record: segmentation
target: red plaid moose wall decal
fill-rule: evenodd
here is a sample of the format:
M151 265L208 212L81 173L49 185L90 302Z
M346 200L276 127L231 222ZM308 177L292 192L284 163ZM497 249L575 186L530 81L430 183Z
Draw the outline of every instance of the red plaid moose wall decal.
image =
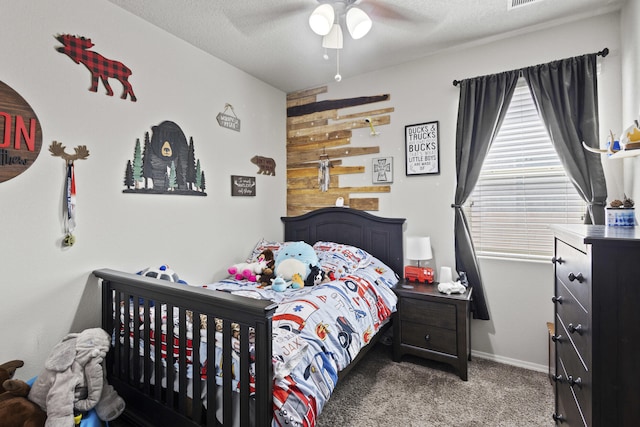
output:
M56 48L58 52L63 53L70 57L76 64L83 63L91 73L92 84L89 90L93 92L97 92L98 84L98 79L101 79L106 90L108 96L113 96L113 91L108 81L108 78L114 78L120 81L123 86L123 92L120 99L126 99L128 94L134 103L137 99L127 78L133 73L130 69L120 62L106 58L98 53L87 49L95 46L90 39L83 37L79 37L68 34L64 34L54 37L65 46Z

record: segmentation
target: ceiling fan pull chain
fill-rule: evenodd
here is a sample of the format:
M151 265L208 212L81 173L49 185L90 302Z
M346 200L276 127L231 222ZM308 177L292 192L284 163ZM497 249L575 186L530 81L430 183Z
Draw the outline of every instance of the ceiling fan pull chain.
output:
M339 54L340 50L336 50L337 66L337 72L335 76L335 78L336 82L340 82L342 78L341 74L340 73L340 67L339 69L340 63L340 58L339 60L340 55Z

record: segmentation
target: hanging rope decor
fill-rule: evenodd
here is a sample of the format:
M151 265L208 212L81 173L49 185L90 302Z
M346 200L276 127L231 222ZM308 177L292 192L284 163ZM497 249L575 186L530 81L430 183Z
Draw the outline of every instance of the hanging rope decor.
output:
M329 170L331 166L329 158L326 154L321 154L318 167L318 182L320 191L324 192L328 191L329 187L330 179L330 175Z
M74 231L76 224L75 218L76 196L76 192L74 168L74 163L72 160L67 162L66 198L65 227L65 237L63 240L63 246L72 246L75 242L75 236L71 233Z
M52 156L60 157L66 161L66 176L64 202L65 209L64 214L64 222L65 236L62 242L63 246L70 247L75 243L75 237L72 233L76 226L76 186L74 168L74 161L89 158L89 150L83 145L74 148L75 154L67 154L61 142L53 141L49 148Z

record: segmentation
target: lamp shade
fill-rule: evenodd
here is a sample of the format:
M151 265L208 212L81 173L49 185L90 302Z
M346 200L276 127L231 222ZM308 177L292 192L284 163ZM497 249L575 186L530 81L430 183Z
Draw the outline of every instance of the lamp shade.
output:
M337 24L333 24L331 31L323 37L322 46L323 48L338 49L343 49L343 37L342 28Z
M325 3L318 6L309 17L309 24L312 30L317 34L323 36L327 35L331 30L334 23L335 17L335 12L333 8L330 4Z
M406 255L409 260L429 260L433 258L430 240L430 237L407 237L407 242Z
M353 39L359 39L363 37L368 33L372 26L372 21L368 15L361 9L356 7L351 7L346 14L346 22L348 30Z

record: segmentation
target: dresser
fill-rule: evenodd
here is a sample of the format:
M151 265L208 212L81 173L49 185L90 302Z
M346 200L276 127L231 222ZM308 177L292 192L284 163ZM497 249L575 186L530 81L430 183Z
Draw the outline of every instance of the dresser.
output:
M448 295L439 292L434 284L426 284L407 282L414 288L404 288L402 280L394 289L398 297L398 314L394 322L394 361L399 362L404 354L409 354L449 364L456 369L461 379L467 381L467 363L470 356L470 304L472 289L468 289L464 294L454 294Z
M555 250L553 260L555 273L553 302L555 319L554 340L556 358L555 369L555 410L552 416L558 425L568 426L619 427L640 425L640 228L577 225L553 226Z

